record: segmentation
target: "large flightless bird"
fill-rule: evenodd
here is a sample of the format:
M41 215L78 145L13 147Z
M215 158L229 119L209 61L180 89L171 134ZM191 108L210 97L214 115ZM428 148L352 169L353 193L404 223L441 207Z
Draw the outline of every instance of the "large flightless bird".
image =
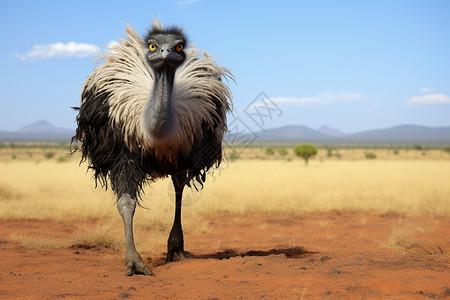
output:
M136 206L140 202L143 185L147 182L170 176L173 182L176 197L174 222L168 240L167 261L173 261L175 253L181 259L186 258L181 221L182 193L185 185L198 184L203 185L208 170L220 164L222 157L222 140L226 129L226 113L231 110L231 92L221 78L233 78L227 69L220 66L205 52L187 47L187 40L182 30L176 27L164 28L160 22L155 21L143 40L129 25L125 31L128 39L122 39L119 45L110 45L110 52L104 53L100 59L102 63L95 68L82 87L81 104L78 110L76 135L72 139L72 143L79 143L83 161L87 160L97 182L106 187L110 185L117 197L117 207L124 223L126 247L125 259L126 275L141 274L152 275L152 271L143 261L136 249L133 236L133 218Z

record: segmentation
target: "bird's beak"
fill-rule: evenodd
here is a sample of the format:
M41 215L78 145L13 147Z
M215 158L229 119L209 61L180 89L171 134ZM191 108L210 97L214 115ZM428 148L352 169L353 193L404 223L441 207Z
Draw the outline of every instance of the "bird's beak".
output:
M163 59L166 59L169 54L170 54L171 50L170 45L166 44L163 44L161 47L161 51L160 49Z

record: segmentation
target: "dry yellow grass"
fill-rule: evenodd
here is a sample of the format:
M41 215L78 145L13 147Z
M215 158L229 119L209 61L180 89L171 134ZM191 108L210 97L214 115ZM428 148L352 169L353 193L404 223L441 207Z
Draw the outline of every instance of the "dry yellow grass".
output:
M206 220L200 216L212 216L224 214L285 214L293 216L311 212L342 211L362 211L374 214L398 214L410 216L450 217L450 161L446 159L425 159L379 159L373 160L353 159L315 159L306 167L303 161L295 158L290 161L283 159L248 159L226 162L208 178L204 189L200 192L185 190L185 207L183 211L183 225L185 232L207 233L209 229ZM49 249L79 245L84 247L101 246L122 249L123 237L121 220L115 205L115 195L110 191L106 192L100 188L95 189L90 171L86 173L86 165L78 165L78 155L62 162L56 156L51 159L33 160L29 158L0 161L0 220L21 220L26 219L63 221L98 219L100 224L69 238L69 242L58 243L31 236L17 236L12 238L19 242L19 247L30 249ZM167 235L172 224L174 208L171 179L164 179L146 187L142 203L147 209L136 209L135 234L138 248L150 252L161 252L165 250ZM410 229L402 226L392 229L388 247L421 253L426 251L411 245L422 245L411 238ZM423 244L427 251L440 251L438 246L442 244ZM151 239L143 238L149 228L151 232ZM364 150L358 150L353 155L359 155Z
M448 250L447 250L450 245L449 241L446 237L440 236L430 236L431 228L414 228L411 223L406 223L404 224L399 224L392 226L387 245L387 247L400 251L406 254L428 255L439 254L443 254L447 255ZM426 239L418 237L419 235L426 236ZM428 224L424 227L432 227L433 225Z
M32 219L41 220L53 220L58 221L91 218L99 218L110 216L114 201L111 193L107 193L93 189L93 185L86 173L85 168L79 168L77 163L59 163L53 160L39 162L29 161L12 161L0 163L0 219L7 220Z
M55 249L60 248L68 246L67 245L53 241L40 238L27 236L19 234L14 234L10 236L11 240L18 242L17 246L19 249L23 249L46 250Z
M228 169L223 171L219 179L212 184L207 185L194 209L204 213L228 212L233 213L289 213L294 214L308 212L336 210L349 211L365 211L378 214L395 213L410 215L450 216L450 185L448 181L450 174L450 161L390 161L376 160L311 162L307 168L301 161L264 161L251 160L230 163Z
M122 243L118 239L117 230L118 228L111 223L105 224L98 224L94 226L88 228L73 237L69 245L73 247L86 248L103 247L115 249L122 249L123 247Z
M363 211L377 214L396 213L407 215L450 217L450 161L445 159L377 160L313 160L307 168L301 160L252 160L226 162L208 178L204 190L199 193L186 190L187 202L192 201L196 203L185 208L183 214L189 231L189 222L195 221L195 215L236 214L261 213L298 215L311 212L337 210L346 211ZM115 205L115 197L111 191L105 192L99 188L95 189L90 172L86 173L86 165L78 166L77 157L65 162L57 162L56 158L37 162L30 160L12 160L0 162L0 220L10 220L31 219L60 221L82 219L107 219L120 220ZM170 230L173 214L173 203L169 196L171 181L167 179L155 183L146 188L142 203L147 209L138 209L136 220L138 226L155 229L160 232Z

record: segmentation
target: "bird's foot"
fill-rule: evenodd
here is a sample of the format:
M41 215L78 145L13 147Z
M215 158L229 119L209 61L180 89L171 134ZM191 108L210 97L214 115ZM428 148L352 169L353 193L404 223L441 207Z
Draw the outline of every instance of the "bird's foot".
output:
M171 262L174 260L174 256L175 252L178 256L180 261L181 260L188 259L184 250L184 244L183 233L181 227L174 226L171 231L168 241L168 248L166 262Z
M152 271L150 269L143 261L141 257L136 250L127 250L125 255L126 275L126 276L139 275L137 274L146 275L153 275Z
M173 262L175 253L178 255L180 261L181 260L188 259L184 250L184 244L182 235L175 235L171 234L171 235L168 242L168 248L166 262Z
M182 249L174 250L176 249L170 249L167 254L166 262L172 262L174 258L174 256L175 252L178 256L180 260L183 260L188 259L188 258L184 250Z

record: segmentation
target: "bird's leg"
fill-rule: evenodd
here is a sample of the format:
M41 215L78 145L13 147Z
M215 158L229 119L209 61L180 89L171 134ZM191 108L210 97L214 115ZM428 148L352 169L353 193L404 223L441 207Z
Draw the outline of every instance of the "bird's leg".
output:
M136 249L135 246L133 234L133 220L136 204L136 200L131 197L130 195L125 193L118 199L117 204L118 210L123 220L124 224L125 233L126 249L125 257L126 273L127 276L131 276L135 274L153 275L150 269L143 261Z
M177 253L180 259L184 259L187 258L184 249L184 242L181 221L182 197L183 189L186 183L186 178L187 178L185 173L180 173L182 174L172 175L172 179L174 186L176 195L175 208L175 216L173 226L170 233L168 241L168 248L166 261L169 262L173 261L174 254Z

